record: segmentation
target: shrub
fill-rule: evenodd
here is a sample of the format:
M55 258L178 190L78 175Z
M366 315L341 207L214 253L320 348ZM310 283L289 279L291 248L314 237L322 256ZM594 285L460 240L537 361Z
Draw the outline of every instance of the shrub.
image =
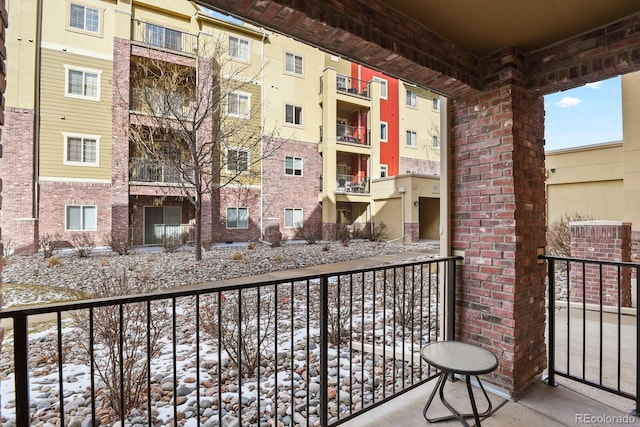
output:
M3 266L7 266L9 262L8 257L5 255L3 255L2 260L2 264Z
M53 255L48 258L47 259L47 263L48 267L52 267L56 265L60 264L59 258L57 256L53 256Z
M330 247L328 243L325 243L322 248L322 251L327 252L329 251Z
M11 256L13 253L14 246L11 238L3 235L0 239L0 243L2 246L2 255L5 257Z
M75 233L72 236L71 243L74 250L77 256L81 258L89 256L95 247L95 240L92 234L85 232Z
M53 255L55 251L61 247L61 236L58 232L53 234L46 234L42 235L39 239L39 246L43 251L43 255L46 260Z
M103 236L103 240L105 244L111 248L111 250L119 255L128 255L131 249L131 242L129 238L129 232L126 228L125 230L113 230L107 233Z
M248 247L249 250L251 250L255 248L255 242L249 242Z
M104 384L103 404L113 410L119 418L125 418L146 400L147 371L148 363L160 354L162 347L162 340L169 332L171 316L167 316L168 305L167 301L157 301L152 303L150 319L147 315L147 303L131 303L93 308L94 344L90 349L90 340L79 339L78 345L88 354L95 352L95 370ZM133 293L148 293L151 289L147 281L137 278L129 278L123 268L122 273L108 273L104 270L94 283L94 298L100 298L118 296ZM75 311L72 316L76 327L85 330L90 321L88 311Z
M571 239L570 222L593 220L593 217L586 215L577 213L564 213L560 218L549 225L546 236L547 240L547 253L552 256L571 257Z
M244 259L244 255L242 253L238 252L237 252L233 255L232 259L237 261L242 260Z
M344 246L348 246L350 242L351 236L350 230L348 226L344 224L337 224L336 235L337 240L342 242Z
M322 239L322 221L316 217L312 219L311 218L296 226L295 235L296 238L305 240L309 244L315 244L317 241Z
M164 252L169 253L173 253L177 251L181 247L187 236L187 233L183 233L178 235L166 236L163 239L163 248Z
M272 341L275 331L276 309L274 301L274 289L264 287L259 292L255 289L248 289L205 297L201 307L202 328L215 339L224 348L233 364L237 367L241 377L254 377L260 362L266 360L271 347L269 345Z
M387 226L382 220L378 222L374 222L372 227L371 234L372 235L368 238L372 241L378 242L386 240L388 235L386 230Z

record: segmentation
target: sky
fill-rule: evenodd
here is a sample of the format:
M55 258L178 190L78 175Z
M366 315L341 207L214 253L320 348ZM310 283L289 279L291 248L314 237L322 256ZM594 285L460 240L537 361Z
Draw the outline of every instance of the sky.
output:
M618 77L589 84L573 89L545 96L544 100L545 110L545 147L547 151L622 140L621 78Z

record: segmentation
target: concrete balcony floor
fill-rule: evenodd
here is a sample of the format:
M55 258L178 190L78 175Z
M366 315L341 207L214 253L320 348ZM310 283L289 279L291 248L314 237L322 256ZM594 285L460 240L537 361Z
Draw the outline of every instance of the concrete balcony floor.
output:
M481 420L482 426L493 426L548 427L586 424L593 425L640 425L640 417L633 417L629 411L635 406L633 401L562 378L557 378L558 387L551 387L540 381L532 385L517 399L508 400L491 392L483 380L493 405L493 414ZM456 420L448 421L431 424L424 419L422 413L424 405L437 381L436 379L341 425L349 427L375 426L414 427L431 425L438 426L458 426L462 424ZM461 412L471 412L471 408L464 380L446 384L445 395L451 404ZM441 403L437 395L429 410L429 417L449 415L448 411ZM473 387L479 411L483 411L486 406L486 402L479 387ZM470 426L475 425L473 418L466 418Z

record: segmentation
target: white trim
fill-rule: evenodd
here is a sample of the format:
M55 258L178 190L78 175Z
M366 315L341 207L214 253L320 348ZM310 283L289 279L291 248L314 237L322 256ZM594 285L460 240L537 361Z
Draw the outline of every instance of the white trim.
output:
M405 107L413 109L417 109L418 107L418 96L417 92L409 90L405 90ZM412 102L413 101L415 105L412 105L412 104L408 102L410 98ZM409 95L411 94L412 96Z
M296 77L304 77L305 73L304 72L304 59L303 55L298 54L291 52L285 52L284 65L284 74ZM287 56L290 55L293 57L293 71L291 71L287 70ZM295 72L295 62L297 56L301 59L301 72L299 73Z
M226 153L225 171L236 174L248 174L251 170L251 165L250 161L251 154L249 149L245 148L227 147L225 155ZM247 153L247 165L246 170L239 171L237 170L233 170L229 169L229 151L243 152Z
M84 67L80 67L72 65L67 64L63 64L65 71L65 79L64 96L66 97L94 101L101 101L101 88L102 76L103 70L92 69ZM84 84L85 73L91 73L97 75L97 94L95 97L91 96L81 95L69 93L69 75L70 71L77 71L83 73L83 82Z
M303 177L304 175L304 158L300 156L289 155L285 155L284 168L284 172L285 176L298 177ZM290 174L287 173L287 166L286 164L287 158L291 158L293 161L293 165L292 169L294 173ZM299 159L301 164L300 171L300 175L295 174L296 169L295 166L295 159Z
M64 216L65 216L64 223L64 227L65 231L77 232L88 231L98 231L98 208L97 204L81 204L70 203L65 205L65 209ZM68 228L68 207L79 207L80 211L81 227L77 229L72 229ZM95 223L95 228L91 228L89 229L84 227L83 218L83 212L85 207L94 207L95 217L94 221Z
M229 34L227 38L227 57L235 61L246 63L250 63L251 53L251 40L247 38L241 37L235 34ZM232 37L238 40L238 42L243 41L247 41L247 59L240 57L231 55L229 48L229 44Z
M96 167L100 167L100 143L102 136L100 135L82 134L78 133L62 132L63 140L63 164L73 166ZM69 161L67 160L68 140L69 137L73 138L90 139L96 139L96 157L95 162L85 162Z
M388 80L376 76L372 76L372 80L381 84L380 91L380 98L383 99L387 100L388 98L388 90L389 92ZM383 83L386 89L386 93L383 97L382 85Z
M382 175L382 172L383 167L385 171L385 175L384 177L380 176L382 178L390 177L389 176L389 171L388 164L380 164L380 175Z
M292 210L294 215L295 216L296 211L300 211L301 216L301 220L298 224L302 226L304 223L304 208L296 207L298 208L293 208L289 207L291 208L284 208L283 213L283 227L285 228L292 229L297 227L297 225L295 222L295 218L296 217L292 217L292 221L295 223L291 226L287 226L286 223L286 211L288 210Z
M282 123L286 126L289 126L301 128L304 127L304 107L300 105L285 102L284 111L285 118L284 119L284 123ZM289 106L293 107L293 116L294 122L287 122L287 107ZM295 110L296 108L300 108L300 123L295 123Z
M111 184L113 180L109 179L97 179L85 178L63 177L57 177L42 176L38 177L38 182L70 182L79 183L102 184Z
M47 49L66 52L67 53L84 56L92 58L113 61L113 55L105 54L100 53L93 50L76 49L76 48L54 43L46 42L42 42L42 48Z
M380 136L380 141L383 142L388 142L389 129L388 122L384 121L380 121L381 128L383 124L385 127L385 137L383 140L382 135L378 135ZM381 130L380 128L380 132L381 134Z
M226 207L225 218L225 228L228 230L244 230L249 228L250 220L250 210L248 206L228 206ZM235 209L237 218L239 218L238 211L238 210L242 209L246 210L247 216L247 224L248 225L244 226L229 227L228 213L229 209ZM235 222L238 224L238 221Z
M67 4L65 16L65 29L68 31L101 38L103 37L104 29L104 17L106 10L105 8L100 8L87 4L83 2L73 1L69 1ZM85 10L85 19L83 23L83 28L71 27L71 6L73 5L83 7ZM98 31L91 31L86 29L86 8L92 9L97 11L99 15L98 24Z
M236 91L232 91L226 94L226 103L227 113L229 117L239 118L246 119L250 119L251 113L251 94L246 92ZM247 98L247 104L248 110L246 114L241 114L231 113L229 110L229 95L246 96Z
M405 142L404 146L407 147L412 148L416 148L418 145L418 132L414 130L406 129L405 130ZM415 135L415 144L408 144L407 138L407 134L409 133L413 133L411 134Z

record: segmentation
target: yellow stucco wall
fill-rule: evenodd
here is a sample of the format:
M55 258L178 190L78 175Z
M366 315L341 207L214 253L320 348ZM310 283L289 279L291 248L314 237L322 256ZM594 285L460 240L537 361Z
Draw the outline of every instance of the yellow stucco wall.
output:
M640 117L640 72L623 75L621 79L622 91L622 105L623 123L624 153L624 215L623 220L627 222L631 222L634 230L640 230L640 120L637 119Z

